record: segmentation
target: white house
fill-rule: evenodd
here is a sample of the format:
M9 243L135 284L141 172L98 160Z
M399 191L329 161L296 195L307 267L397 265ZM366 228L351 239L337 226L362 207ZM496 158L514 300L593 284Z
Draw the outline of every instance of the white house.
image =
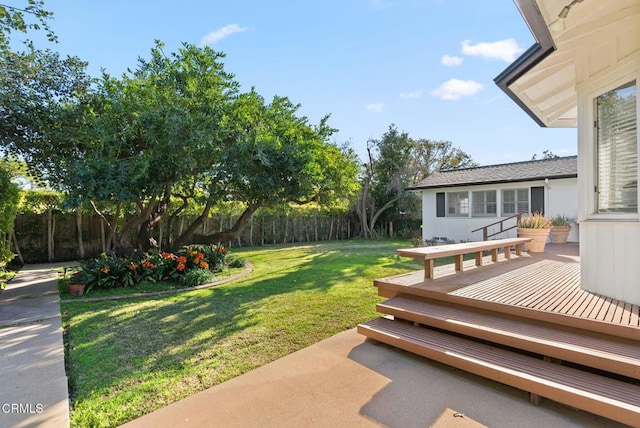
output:
M476 241L483 239L483 232L479 229L506 219L502 224L495 224L487 229L490 235L515 226L516 219L512 217L519 213L541 212L548 216L562 215L577 218L577 156L565 157L436 172L410 189L422 192L422 240L431 240L435 238L444 238L455 241L469 240ZM495 238L516 237L516 229L511 229L495 235ZM569 240L578 241L578 228L574 223Z
M580 227L581 286L586 290L640 305L640 218L638 208L638 177L639 165L637 125L639 118L637 87L640 76L640 0L564 0L515 0L536 41L527 51L495 79L496 84L542 127L578 127L578 219Z

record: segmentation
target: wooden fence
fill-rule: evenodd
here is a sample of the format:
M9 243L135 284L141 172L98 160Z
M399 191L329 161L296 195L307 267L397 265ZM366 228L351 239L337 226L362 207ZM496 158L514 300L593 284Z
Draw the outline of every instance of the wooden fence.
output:
M12 250L20 253L25 263L73 260L81 258L81 247L85 258L95 257L105 250L106 238L108 230L103 220L96 216L83 216L80 223L75 213L54 213L50 214L20 214L15 221L15 237L19 247ZM348 214L338 215L291 215L277 214L273 215L258 213L252 217L251 222L237 240L220 244L232 247L349 239L359 235L359 224L356 218ZM195 233L207 234L229 228L236 222L237 216L216 216L209 219ZM161 236L159 231L154 238L159 242L170 242L189 224L191 219L186 218L178 220L168 241L166 236Z

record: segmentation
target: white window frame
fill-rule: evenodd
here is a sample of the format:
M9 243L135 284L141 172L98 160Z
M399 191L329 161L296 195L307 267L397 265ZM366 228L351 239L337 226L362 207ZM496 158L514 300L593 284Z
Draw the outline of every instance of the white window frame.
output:
M638 213L637 199L638 201L637 187L638 177L640 169L638 167L638 131L637 133L638 123L637 113L638 107L638 95L638 81L633 80L622 86L632 85L636 94L636 109L635 126L636 130L635 151L635 159L627 157L626 160L632 159L631 164L635 163L636 172L635 173L636 191L635 189L636 202L635 211L626 212L614 209L612 211L609 205L606 206L610 209L610 211L604 210L600 207L599 197L598 193L602 192L600 180L601 174L600 169L600 162L599 157L601 152L600 147L599 129L602 127L602 123L599 122L597 100L610 91L607 91L594 99L594 114L598 122L598 126L594 128L594 148L596 152L595 156L596 162L596 184L598 191L595 197L596 205L595 211L599 214L632 214L637 215ZM633 149L634 142L632 140L630 145ZM621 191L623 190L617 186L616 191ZM633 175L628 178L633 182ZM621 87L613 89L614 91L619 89ZM622 198L619 202L625 202ZM611 156L612 151L607 154ZM608 178L613 174L609 174ZM618 183L618 186L622 185Z
M472 191L471 196L471 213L472 217L497 217L498 209L497 190L488 190ZM476 213L476 197L482 194L482 201L483 213ZM487 193L493 193L494 197L494 202L487 202ZM495 206L494 211L489 213L487 209L490 203Z
M512 216L517 214L521 212L529 212L531 205L531 192L530 187L520 187L516 188L502 189L501 194L501 214L506 217ZM504 208L505 202L505 198L504 196L505 192L514 192L514 196L515 212L506 212ZM523 211L518 211L518 203L524 201L518 201L517 196L519 191L527 191L526 203L527 201L527 210Z
M581 187L585 192L585 197L581 209L584 214L578 216L587 220L602 221L640 221L640 207L637 213L598 213L597 186L597 130L594 125L596 120L596 99L601 95L618 88L634 80L637 88L640 83L640 69L631 70L626 69L626 73L620 72L617 78L610 78L605 81L601 80L591 85L585 86L588 91L582 101L584 113L584 119L579 130L579 140L582 138L586 140L589 149L579 156L584 156L584 160L580 162L586 169L579 169L578 174L585 181ZM640 176L640 131L638 137L638 176ZM640 103L637 96L636 100L637 104L637 123L640 124ZM640 186L638 190L640 197Z
M471 199L468 191L454 191L452 192L446 192L446 208L445 215L446 217L461 218L468 218L470 213L471 207ZM455 207L456 211L455 213L450 213L451 195L458 195L466 194L466 198L467 202L466 207L466 213L460 213L461 206L458 202Z

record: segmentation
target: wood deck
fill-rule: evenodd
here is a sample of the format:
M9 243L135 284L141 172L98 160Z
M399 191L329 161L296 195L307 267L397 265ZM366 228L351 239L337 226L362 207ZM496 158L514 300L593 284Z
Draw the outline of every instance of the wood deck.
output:
M506 262L505 257L487 265L473 260L465 262L464 269L451 265L436 268L435 277L425 279L424 270L375 280L379 295L390 299L377 305L377 309L383 316L358 326L358 331L365 336L482 376L528 391L534 404L544 397L634 426L640 419L640 401L628 401L628 397L640 397L640 306L591 293L580 288L580 271L579 248L577 244L548 244L545 253L523 254Z
M502 262L492 265L475 267L473 261L469 261L464 272L455 274L451 265L435 268L440 270L435 280L425 281L421 271L375 280L381 296L390 297L401 294L412 294L449 301L473 300L476 306L494 310L502 308L505 312L517 312L533 318L541 317L551 322L558 322L565 317L569 317L568 324L589 329L588 325L594 325L597 331L608 333L608 326L620 331L626 331L623 336L640 340L640 306L628 303L586 291L580 288L579 248L577 244L548 244L545 253L526 254L507 263Z

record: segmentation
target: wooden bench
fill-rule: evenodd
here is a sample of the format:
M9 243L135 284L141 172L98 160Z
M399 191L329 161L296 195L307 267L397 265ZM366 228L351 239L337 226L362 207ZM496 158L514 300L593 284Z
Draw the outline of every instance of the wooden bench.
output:
M397 250L399 256L408 257L424 260L425 279L433 279L434 260L445 257L454 256L456 271L463 271L463 258L465 254L475 253L475 266L482 266L483 262L483 251L491 251L491 257L493 262L498 261L498 250L503 249L505 259L510 259L511 253L511 247L515 245L515 251L516 255L520 255L524 244L531 241L531 238L508 238L504 239L463 243L401 249Z

